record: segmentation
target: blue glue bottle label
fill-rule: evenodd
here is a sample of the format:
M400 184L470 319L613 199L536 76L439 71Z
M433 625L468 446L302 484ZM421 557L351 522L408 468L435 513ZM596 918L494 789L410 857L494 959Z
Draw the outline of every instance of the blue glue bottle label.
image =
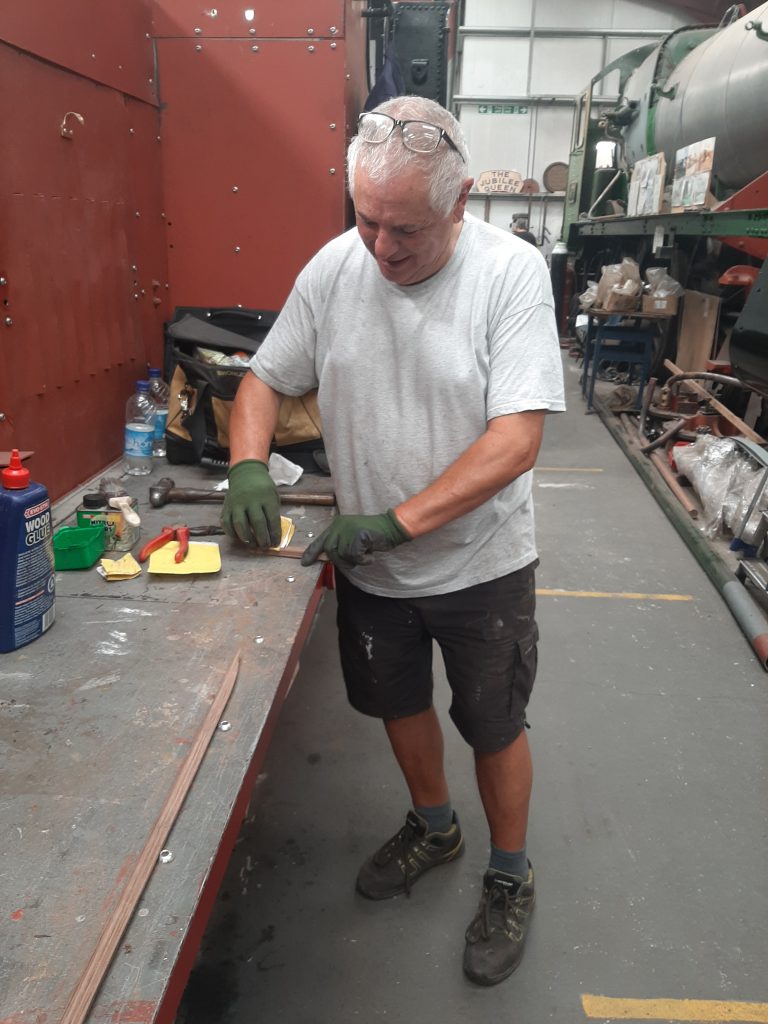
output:
M38 483L30 483L20 488L8 489L0 486L0 652L12 651L36 639L53 624L55 616L55 582L50 501L46 489Z

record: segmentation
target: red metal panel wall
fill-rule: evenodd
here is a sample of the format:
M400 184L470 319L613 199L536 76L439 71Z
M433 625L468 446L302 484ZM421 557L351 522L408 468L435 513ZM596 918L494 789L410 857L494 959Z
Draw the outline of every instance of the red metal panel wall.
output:
M0 300L4 304L0 326L0 410L7 418L0 426L0 447L34 448L33 474L57 497L96 472L120 454L124 405L136 377L145 375L147 359L158 360L162 349L162 320L168 293L163 230L157 111L116 91L0 44L0 115L8 144L0 169L0 198L3 228L0 238ZM73 138L62 138L59 125L67 111L79 112L85 123L69 117Z
M298 270L320 245L346 227L349 208L344 185L344 142L365 97L365 34L359 4L353 0L257 0L250 21L240 6L205 7L197 0L157 0L155 30L166 37L157 42L165 105L161 132L152 98L155 81L149 0L40 0L27 4L4 4L0 19L0 75L0 115L6 144L0 170L0 413L0 448L35 448L34 474L57 498L120 455L124 404L136 378L162 357L162 324L176 304L245 305L275 309L281 306ZM58 128L68 111L83 115L84 124L69 116L72 139L63 139Z
M224 0L209 4L195 0L156 0L153 32L156 37L217 37L298 38L309 36L333 38L344 33L345 0Z
M163 167L169 226L171 294L173 305L240 305L279 310L299 269L316 249L344 227L345 74L343 49L319 40L310 51L306 42L266 40L257 44L236 40L158 40L163 110Z
M0 40L131 95L154 103L155 93L153 49L148 40L151 30L151 0L4 0L0 5Z

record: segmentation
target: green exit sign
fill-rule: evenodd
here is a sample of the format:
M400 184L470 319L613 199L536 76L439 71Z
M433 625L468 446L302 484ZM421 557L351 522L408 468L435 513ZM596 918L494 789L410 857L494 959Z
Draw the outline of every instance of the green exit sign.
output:
M478 104L478 112L482 114L528 114L529 110L527 106L516 104Z

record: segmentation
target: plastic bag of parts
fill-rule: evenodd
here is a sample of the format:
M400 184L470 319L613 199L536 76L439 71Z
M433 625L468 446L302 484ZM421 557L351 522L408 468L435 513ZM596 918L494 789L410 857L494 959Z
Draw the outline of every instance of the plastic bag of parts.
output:
M596 306L600 307L607 311L630 311L637 308L642 287L640 272L637 262L629 257L625 257L620 264L607 265L602 268L602 272L598 287Z
M588 281L586 290L579 295L579 301L580 307L584 312L596 304L598 294L598 284L594 281Z
M683 287L673 278L668 274L665 268L661 267L651 267L646 270L645 277L648 285L647 292L657 298L662 298L682 295L684 291Z
M742 525L762 479L763 471L755 466L731 439L702 435L692 445L675 447L675 462L680 473L691 482L703 507L702 531L710 540L731 532L750 544L760 521L760 513L768 504L764 498L759 502L742 530Z
M758 540L757 531L761 524L762 512L768 508L768 498L763 491L750 514L750 509L765 474L765 469L756 465L752 460L743 455L735 467L731 482L731 488L724 507L724 522L732 534L740 539L746 544L756 544Z

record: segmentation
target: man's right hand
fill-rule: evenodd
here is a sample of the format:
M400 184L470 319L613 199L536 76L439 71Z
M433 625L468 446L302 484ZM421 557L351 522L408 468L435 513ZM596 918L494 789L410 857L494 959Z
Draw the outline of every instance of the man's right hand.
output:
M261 460L248 459L237 463L230 468L228 475L228 487L221 515L221 524L226 534L247 544L263 548L278 546L281 537L280 500L276 487L269 474L267 465Z

